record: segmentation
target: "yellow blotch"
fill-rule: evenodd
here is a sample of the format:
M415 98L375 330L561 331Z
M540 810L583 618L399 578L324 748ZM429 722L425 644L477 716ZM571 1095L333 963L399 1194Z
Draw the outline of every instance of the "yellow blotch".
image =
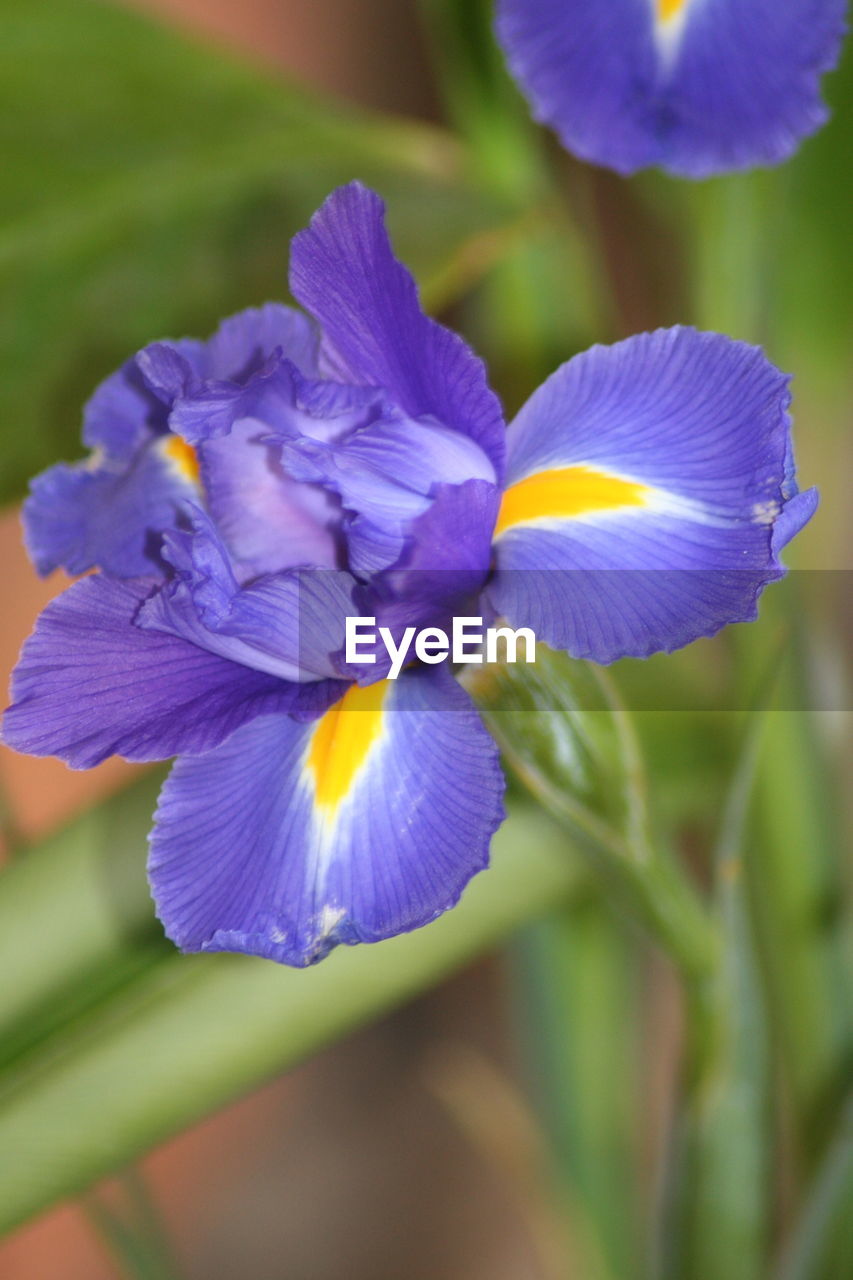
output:
M657 13L658 21L664 23L673 19L679 15L686 5L687 0L657 0Z
M322 716L313 732L307 758L307 767L313 778L317 807L333 811L350 792L356 776L381 733L383 720L383 707L388 688L387 680L366 687L352 686L340 701Z
M163 454L173 465L184 479L195 485L200 485L200 470L198 458L195 448L189 444L181 437L175 434L170 434L164 438L161 446Z
M516 525L544 518L573 518L589 512L645 505L649 491L647 487L578 465L534 474L509 487L503 496L495 531L496 536Z

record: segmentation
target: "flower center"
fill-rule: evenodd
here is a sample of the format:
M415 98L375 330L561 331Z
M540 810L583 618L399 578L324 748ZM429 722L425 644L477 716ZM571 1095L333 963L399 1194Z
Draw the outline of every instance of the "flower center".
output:
M536 473L509 487L503 496L495 530L497 536L516 525L544 519L563 519L581 516L590 512L645 505L648 490L646 486L579 465Z
M665 23L670 21L679 16L682 10L686 7L688 0L657 0L657 20L661 23Z
M163 455L185 481L196 486L200 485L200 470L198 458L195 448L189 444L180 436L176 434L170 434L164 437L160 446Z
M383 718L383 706L388 687L386 680L364 687L352 685L342 699L327 711L319 721L312 735L307 758L307 767L313 777L316 803L320 809L335 811L350 792L356 777L381 733Z

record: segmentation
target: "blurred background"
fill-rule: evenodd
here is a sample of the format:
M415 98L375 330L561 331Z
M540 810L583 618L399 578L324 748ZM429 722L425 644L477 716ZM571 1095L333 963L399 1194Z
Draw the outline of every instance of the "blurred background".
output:
M83 0L0 0L0 99L9 158L2 181L0 360L3 441L0 558L5 575L0 656L4 679L40 607L66 583L37 580L22 551L17 505L30 475L59 458L77 457L80 406L95 384L132 351L157 336L207 335L229 311L286 294L287 242L333 185L358 175L384 194L396 245L421 282L427 305L465 333L484 357L511 412L556 364L591 343L682 320L765 343L773 361L795 372L796 438L803 483L820 485L822 510L795 546L797 572L763 607L761 623L645 666L621 664L615 675L627 698L673 709L636 716L658 813L696 884L709 887L718 819L739 766L745 713L781 650L787 659L748 824L753 902L768 1058L762 1107L770 1113L760 1253L775 1266L830 1152L836 1161L849 1056L844 939L850 804L850 679L853 417L849 168L853 99L850 63L827 83L836 118L785 170L687 187L653 174L628 182L576 163L533 126L486 38L488 5L407 0L137 0L120 5ZM195 1280L486 1280L613 1280L659 1274L661 1205L670 1199L686 1044L683 1002L673 967L580 868L568 904L502 949L149 1153L134 1171L32 1221L0 1242L3 1280L102 1280L134 1274ZM41 840L140 774L115 760L84 775L0 749L4 853ZM134 1261L115 1226L132 1210L166 1241L156 1261ZM849 1235L810 1272L817 1280L853 1275Z

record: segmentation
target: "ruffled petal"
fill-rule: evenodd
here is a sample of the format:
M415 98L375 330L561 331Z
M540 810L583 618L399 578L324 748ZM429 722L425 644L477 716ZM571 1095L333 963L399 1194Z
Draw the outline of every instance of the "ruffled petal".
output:
M162 571L160 548L162 531L174 523L178 511L198 493L192 476L169 456L167 435L141 448L138 456L127 462L57 464L31 481L30 494L22 507L26 549L41 576L61 567L73 576L97 567L114 577L131 578Z
M171 428L193 445L207 442L230 433L235 425L247 420L266 425L271 437L284 439L301 435L324 440L335 440L377 415L384 401L383 394L373 387L357 387L332 381L305 378L290 360L274 354L244 383L214 380L187 387L186 393L177 401L170 417Z
M225 320L207 344L206 378L225 379L242 383L261 368L273 353L279 351L307 377L318 376L319 334L315 325L299 310L277 303L268 303L260 307L247 309Z
M208 507L236 559L253 573L275 572L294 566L332 567L343 562L342 509L339 497L326 487L294 479L282 464L281 443L296 438L320 441L334 441L378 414L381 396L373 389L305 378L289 360L279 357L242 385L210 382L178 401L170 419L172 427L198 448Z
M471 876L487 865L490 839L503 817L503 783L495 747L466 695L444 670L406 672L398 681L352 692L310 729L282 716L263 716L204 758L178 760L162 794L151 844L150 876L159 914L170 937L185 951L241 951L300 966L316 962L338 943L373 942L424 925L454 905Z
M502 473L505 431L499 402L487 383L484 367L460 337L423 314L413 278L393 254L384 223L384 205L379 196L356 182L334 191L313 218L309 227L293 239L290 279L292 293L316 318L323 329L323 352L329 366L343 379L383 388L412 417L432 416L440 423L470 436L489 456L498 474Z
M355 574L373 574L397 562L406 546L413 522L429 509L440 486L458 486L475 479L495 486L495 469L486 455L469 437L430 421L409 419L394 410L336 443L301 437L282 442L282 460L289 474L298 480L317 483L337 493L350 517L346 528L349 564Z
M87 448L102 450L117 462L129 460L148 439L167 430L167 416L161 400L148 388L133 360L129 360L118 370L99 385L85 406L83 413L83 443Z
M242 386L267 365L273 356L284 356L308 376L316 374L319 349L319 336L315 327L302 313L281 304L269 303L257 308L249 308L226 319L206 343L189 340L155 342L142 349L135 357L135 365L145 385L169 408L179 399L198 390L207 383L227 381L232 388Z
M3 742L16 750L36 756L56 755L75 768L89 768L115 753L134 761L162 760L178 753L207 752L256 715L280 711L312 717L319 715L341 692L340 681L325 681L310 685L294 685L225 660L176 637L137 628L133 619L157 580L122 583L94 575L72 586L43 612L12 676L13 703L3 719Z
M289 476L281 464L278 447L268 442L268 427L252 418L237 423L226 436L208 441L199 447L207 506L229 548L231 555L247 574L277 573L291 567L310 566L330 569L343 563L342 508L338 496L321 486L302 483Z
M376 618L375 626L388 628L398 646L406 628L438 627L449 631L454 616L485 616L492 615L481 594L490 566L491 538L499 503L499 491L486 480L471 480L462 485L439 485L430 508L412 523L404 552L396 564L372 577L369 583L355 591L359 615ZM338 665L340 673L365 685L386 677L392 663L384 642L378 638L375 647L363 642L359 652L373 656L374 662Z
M175 520L176 509L195 491L195 478L168 449L168 408L146 383L132 359L97 387L84 409L83 443L95 452L87 459L75 464L60 463L33 479L23 513L26 547L39 573L45 576L60 566L74 576L97 566L110 575L127 578L161 571L158 535ZM202 344L185 341L177 346L188 369L196 367Z
M775 553L780 543L773 533L795 495L790 454L789 379L770 364L759 349L716 335L678 327L630 339L609 348L597 347L563 366L536 392L509 429L509 481L497 522L495 548L496 573L488 595L494 607L516 625L529 625L548 644L600 662L677 648L733 622L755 618L760 589L783 572ZM784 533L796 532L814 508L799 501Z
M626 174L656 164L682 176L698 178L731 170L781 162L826 119L827 113L820 96L820 76L836 63L844 28L844 0L634 0L506 0L498 0L497 31L511 69L530 100L536 118L554 127L570 152Z
M191 530L166 534L163 554L175 570L173 578L143 604L135 621L143 628L175 635L221 657L280 678L301 683L336 675L331 656L344 645L345 617L355 611L352 598L354 581L348 574L337 570L315 569L261 577L242 587L237 583L225 547L205 513L194 510Z

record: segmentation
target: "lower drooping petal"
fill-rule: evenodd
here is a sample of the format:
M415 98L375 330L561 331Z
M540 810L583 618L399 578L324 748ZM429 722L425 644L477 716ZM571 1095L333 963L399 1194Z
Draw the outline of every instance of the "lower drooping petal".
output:
M182 752L203 752L217 746L239 727L260 714L283 711L310 716L320 714L341 691L340 681L323 681L313 685L295 685L246 668L205 651L179 638L135 627L133 617L158 580L119 582L93 575L75 584L45 609L24 648L12 681L13 703L3 718L2 741L16 750L37 756L56 755L75 768L88 768L115 754L137 761L162 760Z
M535 393L509 431L509 482L497 521L495 549L496 572L489 594L493 606L516 625L529 625L551 646L600 662L677 648L732 622L754 618L761 588L783 572L775 554L812 514L814 499L797 493L791 470L788 380L755 348L715 335L679 328L633 338L609 348L597 347L563 366Z
M495 746L466 695L444 668L406 672L395 682L352 690L313 727L300 726L284 715L260 717L207 756L178 761L162 793L151 844L150 876L159 914L170 937L186 951L241 951L296 965L315 963L337 944L375 941L424 925L455 904L470 877L487 865L489 840L502 819L502 780Z
M826 119L827 112L820 96L820 76L836 62L844 27L844 0L607 0L499 0L497 31L513 73L530 99L536 118L554 127L567 148L580 157L627 174L657 164L680 176L699 178L725 171L781 162Z
M490 458L499 475L503 470L504 426L500 403L487 384L484 366L461 338L423 313L412 275L394 256L384 222L384 204L374 192L355 182L333 191L309 224L292 242L290 281L294 296L319 322L324 333L323 353L337 374L348 380L384 388L391 399L414 418L431 415L443 425L470 436Z

